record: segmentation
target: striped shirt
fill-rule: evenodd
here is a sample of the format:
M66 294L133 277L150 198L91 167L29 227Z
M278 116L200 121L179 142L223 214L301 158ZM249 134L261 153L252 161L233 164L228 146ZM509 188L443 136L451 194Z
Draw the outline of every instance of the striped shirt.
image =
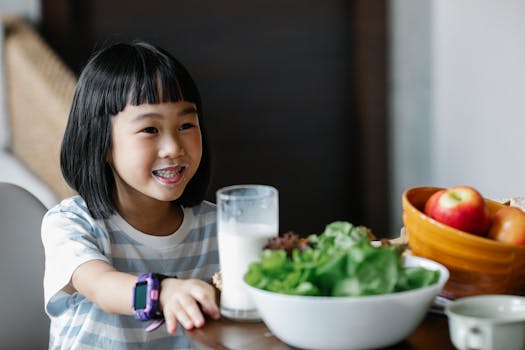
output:
M178 325L176 334L170 335L163 326L148 334L144 330L150 323L135 320L132 316L111 314L107 313L78 293L68 294L62 290L70 281L73 273L78 266L85 262L96 259L105 261L111 264L119 271L138 275L142 273L155 272L167 275L176 275L182 279L195 278L209 281L219 269L216 227L216 208L214 204L205 201L195 207L183 208L184 218L180 228L174 233L168 236L158 237L145 234L132 227L118 214L104 220L96 220L92 218L83 199L79 195L63 201L47 213L42 222L42 239L46 255L44 283L45 309L51 320L50 339L49 349L189 349L191 346L183 328Z

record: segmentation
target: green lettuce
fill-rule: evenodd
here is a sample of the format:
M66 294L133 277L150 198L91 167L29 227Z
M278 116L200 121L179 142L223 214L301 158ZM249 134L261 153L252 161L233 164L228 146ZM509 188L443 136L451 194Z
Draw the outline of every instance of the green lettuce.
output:
M365 227L355 226L348 222L336 221L327 226L322 234L308 236L307 240L310 247L304 250L294 249L289 257L284 249L273 250L265 249L260 254L260 261L250 264L244 278L248 284L257 288L279 293L310 296L358 296L384 294L419 288L436 283L439 278L439 272L418 267L404 267L402 263L402 251L400 247L384 245L377 247L372 245Z

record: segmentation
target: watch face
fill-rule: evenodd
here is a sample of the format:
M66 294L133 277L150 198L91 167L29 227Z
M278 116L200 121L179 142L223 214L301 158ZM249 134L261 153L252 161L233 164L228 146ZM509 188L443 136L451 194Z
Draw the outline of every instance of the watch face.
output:
M144 282L140 282L136 284L135 288L134 301L134 309L137 310L142 310L146 308L147 304L147 283L145 280Z

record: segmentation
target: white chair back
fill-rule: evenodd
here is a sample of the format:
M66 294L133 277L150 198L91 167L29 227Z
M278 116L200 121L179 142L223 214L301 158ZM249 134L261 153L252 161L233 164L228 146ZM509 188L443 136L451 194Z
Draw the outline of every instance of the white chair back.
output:
M46 212L46 208L39 200L26 190L16 185L0 182L0 349L47 349L49 336L49 320L44 311L43 279L44 271L44 251L40 234L42 218Z

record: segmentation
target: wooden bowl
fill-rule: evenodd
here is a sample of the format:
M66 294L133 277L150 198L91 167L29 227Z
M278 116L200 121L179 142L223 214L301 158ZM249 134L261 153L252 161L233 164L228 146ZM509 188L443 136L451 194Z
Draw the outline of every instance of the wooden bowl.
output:
M406 190L402 196L403 220L410 248L413 255L424 257L439 262L448 268L450 272L450 277L443 290L441 295L447 298L454 299L465 296L488 294L506 294L525 295L525 247L503 243L487 238L474 235L437 222L423 213L424 204L431 195L442 188L432 187L417 187ZM492 216L503 204L487 199L485 199Z

